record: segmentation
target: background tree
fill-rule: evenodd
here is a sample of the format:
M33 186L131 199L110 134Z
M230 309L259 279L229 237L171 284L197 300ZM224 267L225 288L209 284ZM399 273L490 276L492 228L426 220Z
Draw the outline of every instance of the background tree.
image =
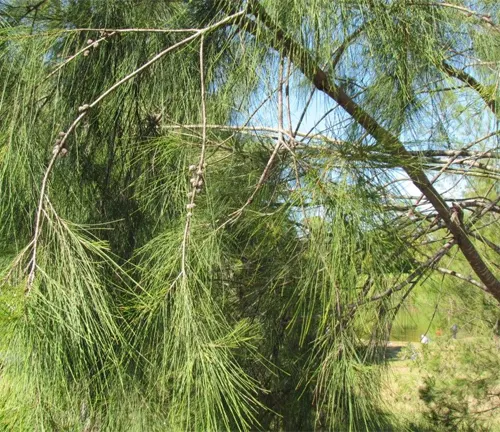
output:
M0 420L6 429L133 430L298 430L325 429L372 430L387 421L378 402L378 347L388 339L392 320L414 286L433 270L466 280L500 302L496 244L492 234L498 221L498 114L499 8L493 0L461 3L342 1L91 1L67 2L48 0L39 2L11 1L0 3L0 195L0 255L3 261L2 320L4 360ZM470 198L463 191L479 176L483 183ZM458 274L449 259L457 250L464 266Z

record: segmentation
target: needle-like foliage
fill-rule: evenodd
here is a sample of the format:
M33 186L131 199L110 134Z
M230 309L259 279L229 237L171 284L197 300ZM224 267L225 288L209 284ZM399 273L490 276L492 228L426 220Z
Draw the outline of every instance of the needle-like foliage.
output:
M475 298L500 299L494 227L498 225L498 82L500 43L500 7L493 1L454 2L281 0L101 1L0 1L0 373L0 430L164 431L273 430L373 430L389 428L379 390L383 353L397 312L412 290L434 270L470 281ZM458 261L449 257L457 249Z

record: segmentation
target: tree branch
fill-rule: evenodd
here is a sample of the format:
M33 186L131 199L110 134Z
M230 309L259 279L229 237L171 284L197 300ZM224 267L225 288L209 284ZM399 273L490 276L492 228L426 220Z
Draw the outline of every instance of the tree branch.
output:
M272 32L273 37L268 39L268 43L277 51L288 56L302 72L305 76L309 78L317 88L335 101L361 126L368 132L397 160L414 184L426 197L446 224L448 228L453 235L463 254L475 272L496 300L500 303L500 282L486 265L461 225L451 220L451 212L443 198L436 190L420 167L418 159L409 153L399 139L383 127L360 106L340 87L331 82L327 75L318 65L306 49L297 43L275 24L262 5L257 0L251 0L248 4L250 12ZM243 30L260 37L257 21L246 18L239 24Z
M193 166L196 172L191 180L191 191L188 196L189 198L189 202L186 207L187 207L186 221L181 250L181 273L183 278L187 277L186 267L187 251L191 226L191 219L195 204L196 195L200 192L203 185L203 176L205 168L205 160L207 137L206 93L205 88L204 53L204 38L202 34L200 45L199 59L200 77L200 91L201 107L202 129L202 146L199 161L197 166Z
M497 108L497 103L496 99L491 92L486 89L482 84L469 74L462 70L456 68L443 60L442 65L443 70L450 76L455 78L463 82L478 93L492 112L498 117L499 115Z
M459 5L445 2L439 3L413 3L413 5L424 5L454 9L469 17L473 16L489 27L497 31L500 31L500 27L494 23L490 15L485 15L468 8L464 6Z
M37 209L33 239L33 249L29 267L29 271L25 294L28 295L32 288L36 273L37 265L37 253L42 221L43 205L45 198L48 181L56 160L63 149L66 149L66 142L69 136L75 129L91 108L95 107L104 99L116 89L136 76L164 57L167 54L179 48L213 30L235 21L235 19L243 15L245 11L240 11L229 16L205 28L201 29L195 33L175 44L170 46L153 57L148 61L125 77L115 83L90 103L82 105L79 109L80 113L66 131L61 133L61 138L55 146L53 154L45 171L40 190L40 197Z
M477 287L486 292L488 292L487 288L481 283L477 281L470 276L464 275L453 270L448 269L440 267L435 268L435 270L441 273L446 275L450 275L467 282Z

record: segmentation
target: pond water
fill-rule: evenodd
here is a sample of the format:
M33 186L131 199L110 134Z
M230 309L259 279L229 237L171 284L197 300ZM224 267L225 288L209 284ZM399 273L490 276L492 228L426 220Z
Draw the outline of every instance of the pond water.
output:
M441 336L446 337L451 337L451 333L450 328L452 323L448 322L444 318L442 313L426 305L420 305L419 307L411 306L399 313L392 327L391 340L397 341L420 342L421 336L425 334L431 341Z
M421 342L421 335L426 334L431 341L440 337L451 338L452 333L450 328L435 328L431 327L427 333L429 323L422 323L421 325L409 326L394 326L392 330L390 339L394 341ZM466 329L459 328L457 336L459 339L470 335Z
M426 332L427 328L422 326L422 328L416 327L397 327L393 328L391 335L391 340L397 341L420 342L421 336L423 334ZM432 338L432 334L429 335L429 337Z

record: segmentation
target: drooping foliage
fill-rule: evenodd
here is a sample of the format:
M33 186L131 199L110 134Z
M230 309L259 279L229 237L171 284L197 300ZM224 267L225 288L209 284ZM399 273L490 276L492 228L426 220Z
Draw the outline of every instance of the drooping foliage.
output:
M447 265L448 275L472 280L475 298L500 300L494 226L498 226L498 118L499 6L493 1L475 1L468 4L391 1L164 1L28 1L0 1L0 299L0 426L6 430L373 430L389 427L378 392L380 353L389 336L394 317L415 286L433 270Z

